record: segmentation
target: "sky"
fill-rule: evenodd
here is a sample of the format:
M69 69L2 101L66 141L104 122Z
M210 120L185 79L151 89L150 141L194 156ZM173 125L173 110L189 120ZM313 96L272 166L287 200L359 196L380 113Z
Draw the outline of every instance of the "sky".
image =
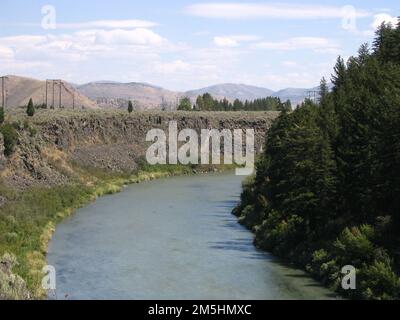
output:
M269 88L275 90L291 87L315 87L323 76L329 79L336 60L339 55L346 59L355 54L362 43L371 43L377 26L384 21L395 23L400 13L400 4L399 0L327 1L221 1L149 0L145 1L125 0L84 0L78 1L56 0L0 0L0 75L12 74L42 79L60 78L78 84L102 80L125 82L145 82L172 90L184 91L221 83L241 83Z

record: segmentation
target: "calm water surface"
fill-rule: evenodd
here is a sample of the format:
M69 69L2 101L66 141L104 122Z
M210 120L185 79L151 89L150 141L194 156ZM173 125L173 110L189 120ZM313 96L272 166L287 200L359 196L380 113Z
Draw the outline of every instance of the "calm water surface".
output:
M121 193L103 197L94 203L78 211L76 215L66 220L58 226L49 249L48 262L57 269L57 292L50 297L75 299L330 299L333 294L321 287L302 272L282 265L272 255L257 250L253 245L253 234L238 224L231 211L239 199L242 178L229 174L169 178L130 186Z

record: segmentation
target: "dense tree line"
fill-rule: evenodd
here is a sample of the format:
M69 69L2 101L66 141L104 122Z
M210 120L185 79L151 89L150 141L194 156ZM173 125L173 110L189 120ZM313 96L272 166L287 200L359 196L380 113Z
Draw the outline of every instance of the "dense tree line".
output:
M347 297L366 299L400 299L400 255L399 251L400 233L400 24L396 27L384 24L378 29L372 50L366 44L361 46L357 55L345 62L342 58L338 58L332 79L334 85L333 92L328 91L325 79L321 82L319 103L308 100L292 113L283 112L269 131L264 152L258 163L256 176L244 184L241 203L233 212L240 217L241 222L256 232L256 245L298 264L322 281ZM349 264L356 268L357 290L343 290L341 284L341 269Z
M231 102L225 98L221 100L215 99L210 93L206 93L197 97L196 102L194 106L192 106L189 98L185 97L181 99L177 110L209 111L291 111L292 109L290 99L285 102L281 102L280 98L274 97L270 97L262 98L251 101L247 100L243 102L242 100L237 99Z

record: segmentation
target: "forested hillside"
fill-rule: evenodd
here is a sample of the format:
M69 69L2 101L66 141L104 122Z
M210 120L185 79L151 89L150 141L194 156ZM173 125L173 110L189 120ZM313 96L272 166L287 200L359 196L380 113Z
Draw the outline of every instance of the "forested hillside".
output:
M245 182L240 204L233 212L240 217L240 221L256 233L256 245L301 266L325 284L332 287L346 297L361 299L400 299L400 85L400 22L397 27L383 24L379 29L371 49L366 45L362 45L357 55L345 62L339 57L332 78L334 86L332 93L327 89L326 80L321 82L319 104L307 101L292 113L283 112L269 132L263 155L259 161L255 178ZM353 265L357 270L357 290L345 290L341 289L341 268L346 265Z

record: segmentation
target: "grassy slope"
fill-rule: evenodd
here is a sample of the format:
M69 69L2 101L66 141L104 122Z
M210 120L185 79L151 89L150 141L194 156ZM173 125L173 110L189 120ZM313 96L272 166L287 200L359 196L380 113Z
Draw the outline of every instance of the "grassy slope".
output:
M80 174L81 181L77 181L68 185L51 188L43 188L34 187L26 191L19 193L0 183L0 193L9 200L0 210L0 257L6 253L10 253L17 257L18 264L12 271L24 279L33 298L45 298L46 294L41 288L41 280L43 276L41 271L46 262L46 256L48 244L55 229L56 224L66 217L72 214L75 210L102 195L115 193L121 191L124 185L175 175L186 175L194 173L193 167L178 165L174 166L145 166L136 175L113 174L102 171L85 168L75 168ZM210 167L202 167L202 171L210 170Z

